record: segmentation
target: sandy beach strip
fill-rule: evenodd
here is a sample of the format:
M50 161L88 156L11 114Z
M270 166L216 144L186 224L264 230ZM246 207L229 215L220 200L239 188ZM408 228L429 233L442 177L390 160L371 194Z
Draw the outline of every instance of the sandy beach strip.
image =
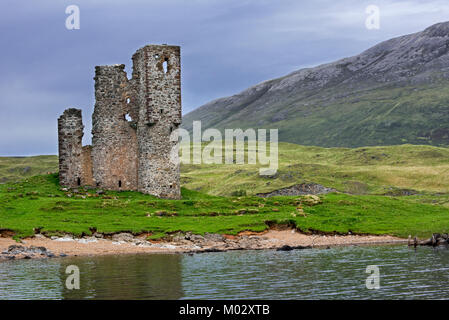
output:
M7 256L8 248L13 245L18 245L26 247L44 247L56 257L63 256L86 256L151 253L175 253L246 250L279 249L288 246L294 248L315 248L331 246L352 245L399 244L406 244L408 240L390 236L356 235L313 235L300 233L295 230L271 230L260 233L244 232L236 236L216 235L209 237L196 236L195 238L187 240L178 238L174 241L151 241L147 241L142 237L135 237L130 241L114 241L110 239L100 239L92 237L77 239L65 237L52 240L46 237L39 237L25 238L20 243L9 237L0 238L0 252L3 252L3 256ZM18 260L26 255L30 258L42 258L41 254L16 254Z

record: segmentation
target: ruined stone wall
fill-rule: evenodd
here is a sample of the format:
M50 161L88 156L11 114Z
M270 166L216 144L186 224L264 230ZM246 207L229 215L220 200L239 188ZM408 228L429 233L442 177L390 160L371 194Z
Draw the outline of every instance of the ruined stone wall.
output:
M133 57L133 75L131 80L128 79L123 65L97 66L95 70L95 107L92 119L92 146L82 147L83 126L80 109L67 109L59 119L60 179L61 185L72 187L83 185L89 185L111 190L137 190L160 197L177 199L181 198L180 189L180 172L177 152L173 152L176 142L171 139L172 132L179 127L181 120L180 46L150 45L138 50Z
M84 127L82 121L82 115L81 110L71 108L66 110L65 110L58 120L59 159L59 173L60 183L62 186L73 187L79 187L82 183L82 140Z
M181 85L180 62L180 47L176 46L156 45L149 45L138 50L133 57L133 87L136 93L136 103L139 107L137 127L138 154L138 190L145 193L152 194L158 197L180 199L180 173L179 164L170 160L171 152L176 143L170 140L171 133L181 124ZM177 157L177 153L173 155Z
M92 144L93 178L95 185L100 188L115 190L137 190L138 179L137 172L137 148L136 121L127 121L127 117L136 117L137 113L135 109L132 94L123 65L101 66L96 67L95 82L95 96L96 102L92 120Z
M81 184L84 186L94 186L93 176L92 157L91 153L92 151L92 146L88 145L83 147L81 156L82 160L82 173Z

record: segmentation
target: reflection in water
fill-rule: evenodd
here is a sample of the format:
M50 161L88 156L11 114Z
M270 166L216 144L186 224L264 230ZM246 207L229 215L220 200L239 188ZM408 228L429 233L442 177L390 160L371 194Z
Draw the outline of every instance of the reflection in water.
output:
M97 257L93 259L79 258L61 259L60 274L61 282L64 283L67 276L65 272L67 266L72 265L78 266L80 270L80 290L68 290L64 284L62 295L64 299L178 299L182 297L181 278L181 256L176 254L170 254L168 255L130 255Z
M0 263L0 299L178 299L182 297L181 278L181 256L172 254L166 255L133 255L90 257L77 257L60 259L38 260L23 260ZM64 286L68 276L65 272L68 265L76 265L80 270L80 290L69 290Z
M411 249L405 246L361 246L326 249L311 249L286 252L268 251L242 251L198 254L193 256L172 254L107 256L101 257L77 257L60 259L11 261L0 263L0 299L449 299L449 250L445 248L423 248ZM367 265L378 265L380 269L380 290L368 290L365 286ZM80 268L80 290L69 290L65 289L66 269L71 264Z

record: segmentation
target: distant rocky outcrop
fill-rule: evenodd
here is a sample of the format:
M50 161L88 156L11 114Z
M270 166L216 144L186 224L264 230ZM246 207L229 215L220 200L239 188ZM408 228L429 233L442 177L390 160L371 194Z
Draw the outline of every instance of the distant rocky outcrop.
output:
M319 184L313 183L305 183L301 184L298 184L288 187L276 190L266 193L259 193L255 195L261 197L284 196L310 195L314 195L325 194L337 191L336 189L330 188L325 187Z

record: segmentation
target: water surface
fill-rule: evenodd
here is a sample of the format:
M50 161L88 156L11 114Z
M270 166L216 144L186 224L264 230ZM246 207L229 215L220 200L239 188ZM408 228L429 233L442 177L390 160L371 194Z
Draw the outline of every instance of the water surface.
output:
M95 257L72 257L60 259L8 261L0 264L0 299L445 299L449 298L449 250L445 248L429 248L425 247L414 249L400 245L396 246L354 246L325 249L310 249L285 252L271 251L239 251L190 255L179 254L130 255ZM80 270L80 290L68 290L65 286L67 275L65 271L68 265L77 265ZM380 290L367 290L365 283L367 276L366 269L367 265L378 265L380 272Z

